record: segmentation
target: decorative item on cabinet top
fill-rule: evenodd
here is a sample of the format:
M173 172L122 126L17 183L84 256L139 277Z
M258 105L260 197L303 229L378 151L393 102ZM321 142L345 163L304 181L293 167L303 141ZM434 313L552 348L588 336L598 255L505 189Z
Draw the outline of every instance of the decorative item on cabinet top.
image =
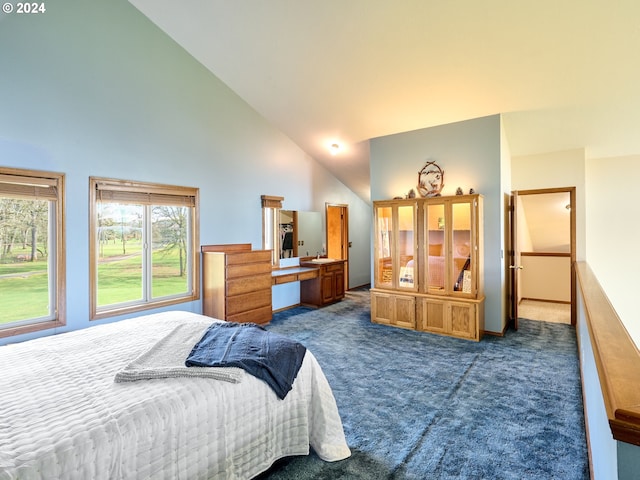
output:
M439 196L444 186L444 170L433 161L428 161L422 169L418 173L418 180L417 189L419 194L423 197L430 197Z

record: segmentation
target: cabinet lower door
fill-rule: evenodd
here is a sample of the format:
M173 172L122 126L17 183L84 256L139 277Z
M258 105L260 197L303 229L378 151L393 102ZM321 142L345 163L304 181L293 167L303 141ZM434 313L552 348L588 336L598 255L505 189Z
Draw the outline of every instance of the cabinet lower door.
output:
M322 303L328 303L332 302L335 298L335 292L334 279L335 275L331 273L322 275L321 279L322 285L321 284L322 299Z
M339 271L334 274L334 283L335 299L341 299L345 297L345 276L343 271Z
M449 308L450 324L450 333L457 337L474 339L477 338L477 327L476 304L472 303L464 303L450 302Z
M419 300L418 317L418 329L423 331L446 334L449 333L448 318L448 301L422 298Z
M422 298L419 300L418 313L418 329L423 331L455 336L455 337L479 340L479 326L478 307L475 302L462 302L428 298Z
M389 294L385 293L371 292L371 318L373 322L411 329L415 329L416 325L415 306L415 297Z

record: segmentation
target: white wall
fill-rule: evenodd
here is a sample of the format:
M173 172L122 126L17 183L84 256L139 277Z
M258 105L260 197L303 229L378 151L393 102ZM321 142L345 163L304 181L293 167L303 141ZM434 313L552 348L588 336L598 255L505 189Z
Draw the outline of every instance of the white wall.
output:
M67 182L66 208L67 228L67 326L60 331L89 327L88 177L97 176L200 187L200 243L252 243L255 248L262 248L260 194L285 196L285 209L324 211L325 202L348 204L350 212L350 236L354 246L351 252L350 284L359 285L369 282L371 208L257 113L126 1L92 2L57 0L44 14L2 16L0 23L0 57L3 63L0 78L0 165L65 173ZM200 301L173 307L201 312ZM18 338L23 339L54 333L47 331Z
M634 298L634 273L640 271L640 257L635 251L635 245L640 237L640 224L637 220L638 216L637 188L640 177L640 155L600 159L585 159L585 153L582 149L512 158L512 186L514 190L521 190L572 186L576 186L576 226L577 260L588 262L636 345L640 345L640 323Z
M512 174L513 190L519 190L568 186L576 186L577 260L586 260L636 345L640 347L640 323L634 303L636 282L633 274L640 270L640 258L635 254L634 245L640 237L640 228L638 224L637 181L640 177L640 155L613 158L585 160L582 149L513 158ZM582 302L578 290L578 323L577 327L585 402L585 418L588 422L588 431L593 459L593 479L635 478L640 462L639 447L613 440L608 422Z
M509 253L506 248L507 238L511 234L506 230L510 227L509 196L512 190L511 185L511 154L510 149L505 131L504 118L501 114L500 119L500 154L501 176L500 180L501 186L500 211L503 212L500 224L500 229L503 233L500 246L502 267L501 278L501 300L502 310L501 314L503 319L502 326L506 326L510 319L511 305L508 296L508 284L510 273L508 266L510 262Z
M568 257L558 257L522 256L520 264L524 267L520 274L520 286L519 293L522 298L561 302L571 302L571 259Z
M404 196L417 185L418 173L427 161L435 161L445 171L442 195L454 195L458 186L466 193L471 188L484 196L484 259L485 281L485 330L501 333L505 325L504 298L503 290L504 270L503 247L504 243L503 188L501 177L501 119L499 115L486 117L372 139L370 144L371 160L371 200L390 199L397 196Z
M576 187L576 261L583 261L586 257L586 239L585 226L586 210L585 197L586 193L585 186L585 155L584 148L564 151L533 155L512 157L512 190L524 190L569 187Z
M588 160L586 164L587 207L587 260L607 296L636 345L640 348L640 318L636 296L640 283L637 276L640 271L640 255L637 250L640 237L639 205L637 192L640 179L640 155Z

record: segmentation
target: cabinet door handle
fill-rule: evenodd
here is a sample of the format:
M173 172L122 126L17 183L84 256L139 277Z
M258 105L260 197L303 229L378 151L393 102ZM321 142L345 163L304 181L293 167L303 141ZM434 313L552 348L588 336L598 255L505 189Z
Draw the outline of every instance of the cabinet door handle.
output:
M517 269L521 270L525 267L521 266L510 265L509 268L512 269Z

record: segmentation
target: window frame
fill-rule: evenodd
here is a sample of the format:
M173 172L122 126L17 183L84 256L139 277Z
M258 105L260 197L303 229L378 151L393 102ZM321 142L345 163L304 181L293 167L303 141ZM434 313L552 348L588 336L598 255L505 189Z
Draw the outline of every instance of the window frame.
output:
M49 195L45 197L54 203L53 213L55 217L50 228L55 228L55 233L48 238L55 244L48 247L55 250L55 254L48 256L50 262L49 267L53 274L49 280L49 297L54 299L53 306L53 318L19 325L0 327L0 338L4 338L50 329L66 326L66 258L65 177L63 173L4 167L0 167L0 194L25 198L30 198L27 188L33 188L33 199L38 199L38 189L55 187L55 197ZM15 188L8 187L12 184Z
M90 320L94 320L159 308L186 302L196 301L200 299L200 260L198 247L199 243L199 188L185 187L152 183L96 177L89 177L89 184L90 196L89 203L89 250ZM157 205L163 205L161 199L191 198L193 203L189 206L193 208L191 218L189 267L187 269L191 276L191 292L187 292L183 295L143 300L134 304L116 304L99 308L97 304L98 286L97 276L98 272L98 227L97 223L98 203L105 193L120 198L135 198L142 195L146 196L149 201L158 199ZM144 276L149 273L143 272Z

